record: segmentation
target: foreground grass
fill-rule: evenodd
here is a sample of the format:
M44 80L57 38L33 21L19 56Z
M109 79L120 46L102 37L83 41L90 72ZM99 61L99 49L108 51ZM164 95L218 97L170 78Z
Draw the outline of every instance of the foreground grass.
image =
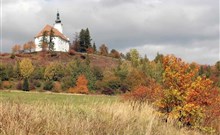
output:
M142 106L142 109L138 108L134 108L128 103L119 102L116 97L73 95L45 94L39 93L13 93L1 92L0 119L0 135L24 135L22 134L38 135L88 135L92 134L97 135L158 135L185 135L192 134L196 135L198 133L184 129L178 129L171 123L162 122L154 110L147 104ZM15 98L18 94L19 99ZM82 102L79 100L85 100Z

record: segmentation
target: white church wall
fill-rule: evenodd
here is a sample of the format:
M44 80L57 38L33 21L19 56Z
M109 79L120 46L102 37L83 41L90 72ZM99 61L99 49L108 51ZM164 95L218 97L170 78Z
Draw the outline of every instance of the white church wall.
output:
M55 51L57 51L68 52L69 50L69 42L66 41L58 37L55 37L53 41L54 41L54 45Z
M54 51L58 51L67 52L69 51L69 42L62 39L58 37L54 37L53 41L54 43ZM39 38L35 38L35 41L36 47L35 51L42 51L42 48L40 46L42 38L43 37L37 37ZM49 40L49 36L48 35L47 40Z

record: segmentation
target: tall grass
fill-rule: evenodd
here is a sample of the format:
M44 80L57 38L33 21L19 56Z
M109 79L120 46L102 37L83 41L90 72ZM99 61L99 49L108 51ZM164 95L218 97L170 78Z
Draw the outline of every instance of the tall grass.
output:
M153 109L153 108L146 104L142 106L142 109L138 108L134 108L128 103L114 102L116 103L107 103L93 102L92 104L84 105L75 105L70 102L65 102L65 104L60 104L48 102L36 102L32 104L28 104L23 102L15 101L11 100L11 101L2 100L0 107L1 112L0 115L0 134L3 135L91 135L157 135L197 135L198 133L181 128L177 128L171 123L166 123L161 121L161 120Z

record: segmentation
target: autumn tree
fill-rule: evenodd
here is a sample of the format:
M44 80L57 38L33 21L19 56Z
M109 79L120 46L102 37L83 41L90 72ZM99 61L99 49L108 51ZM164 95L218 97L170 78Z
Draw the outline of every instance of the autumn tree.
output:
M99 47L100 53L100 54L104 56L108 56L108 49L106 45L104 44L103 44Z
M46 68L44 73L44 77L46 80L53 81L59 81L64 75L64 69L63 71L64 67L60 64L62 63L50 63Z
M199 67L195 65L194 67L189 64L184 62L180 59L172 55L168 55L163 58L163 68L164 66L163 81L165 90L164 91L164 97L161 101L159 107L167 116L169 118L175 118L184 125L191 126L196 126L200 125L205 117L205 109L209 106L214 102L215 98L212 96L213 82L205 77L201 77L197 75Z
M73 88L69 88L69 92L71 93L75 93L88 94L89 90L88 92L88 88L87 84L88 86L88 81L84 75L80 75L77 80L76 85L77 86Z
M14 45L12 48L12 53L19 53L21 49L21 46L19 45Z
M71 47L69 48L72 50L74 50L78 52L80 51L80 45L79 34L76 32L74 36L74 39Z
M24 44L23 45L23 50L24 52L28 50L28 44L26 43Z
M22 59L20 63L19 62L20 73L23 77L24 78L23 89L23 90L27 91L29 90L29 86L28 79L34 70L34 65L33 67L32 62L30 59L24 58L26 59Z
M30 41L26 43L23 45L23 49L25 50L29 50L27 51L32 52L32 49L33 51L36 47L35 43L32 41Z
M117 50L113 49L112 49L110 53L110 56L114 58L120 58L120 54Z

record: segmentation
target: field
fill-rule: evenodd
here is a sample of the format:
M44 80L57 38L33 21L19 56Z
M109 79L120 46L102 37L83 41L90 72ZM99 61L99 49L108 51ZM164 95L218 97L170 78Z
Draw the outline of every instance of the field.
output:
M197 132L181 128L174 127L172 122L166 123L162 121L152 107L146 104L141 107L133 108L129 103L120 101L120 97L112 96L83 95L58 94L44 93L18 92L0 91L0 102L1 100L0 108L1 112L0 117L0 135L24 135L22 134L30 135L70 135L88 135L92 134L97 135L158 135L184 135L191 134L197 135Z

